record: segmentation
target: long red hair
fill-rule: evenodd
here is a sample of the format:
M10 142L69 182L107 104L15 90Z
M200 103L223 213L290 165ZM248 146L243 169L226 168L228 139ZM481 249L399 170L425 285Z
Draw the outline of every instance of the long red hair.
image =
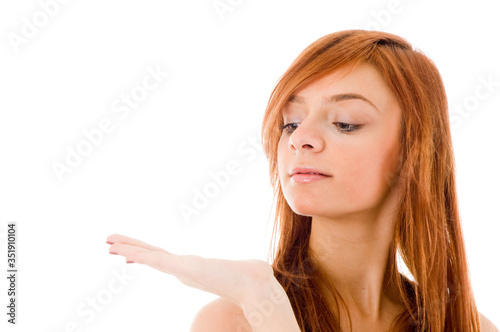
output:
M302 331L327 332L340 331L338 312L344 304L339 294L307 253L312 217L295 214L284 198L279 179L277 164L277 149L283 123L281 111L290 96L313 81L345 68L352 68L361 63L369 63L377 68L398 100L402 111L401 134L401 161L398 172L403 185L389 261L391 274L399 288L399 295L405 309L392 324L392 331L479 331L479 318L470 282L462 233L460 224L455 181L455 171L446 94L440 74L432 61L401 37L383 32L356 30L348 30L329 34L315 41L300 54L280 78L269 99L262 125L261 140L269 165L270 177L275 196L276 210L271 256L275 276L287 293ZM411 274L412 280L404 276L397 260L398 252ZM337 311L329 305L328 298L334 299ZM327 285L328 292L319 285Z

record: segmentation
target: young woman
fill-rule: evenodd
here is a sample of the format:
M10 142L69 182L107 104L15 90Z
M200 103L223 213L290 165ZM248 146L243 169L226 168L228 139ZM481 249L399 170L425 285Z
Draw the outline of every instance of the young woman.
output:
M270 176L276 199L276 221L274 233L280 235L270 264L257 260L234 261L175 255L135 239L116 234L109 236L110 252L124 256L131 262L145 264L175 276L185 284L221 296L200 310L192 325L192 332L209 331L327 332L338 331L499 331L477 311L469 278L456 195L453 154L446 97L441 77L433 62L403 39L388 33L358 30L350 30L330 34L319 39L304 50L283 75L271 95L263 122L262 137L263 147L270 164ZM399 255L412 275L403 275Z

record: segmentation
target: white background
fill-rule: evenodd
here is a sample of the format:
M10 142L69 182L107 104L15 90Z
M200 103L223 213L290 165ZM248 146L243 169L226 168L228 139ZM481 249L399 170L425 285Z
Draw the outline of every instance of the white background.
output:
M452 112L467 104L470 110L460 116L460 125L453 128L459 198L472 280L479 310L500 327L500 219L499 214L500 76L499 17L493 1L378 0L374 1L219 1L232 7L220 16L211 1L118 1L74 0L60 6L45 23L40 2L23 0L0 3L0 115L0 207L1 275L6 275L6 223L18 222L18 326L6 324L7 280L2 276L0 284L1 330L61 332L73 323L83 331L187 331L197 310L217 296L187 287L173 277L143 265L125 263L123 257L109 255L106 237L114 232L131 236L177 253L229 259L266 258L273 215L267 162L262 152L249 143L259 137L262 118L268 98L279 77L302 50L321 36L343 29L363 28L387 31L404 37L434 60L443 75ZM82 131L94 131L105 117L111 120L115 128L59 181L52 165L55 161L64 165L68 146L74 149L86 139ZM214 182L208 172L222 172L233 159L241 170L188 222L178 210L182 204L191 205L196 192ZM148 66L170 74L122 119L112 110L115 102L141 85ZM125 273L131 280L115 294L108 289L116 278L115 273ZM476 89L488 78L497 83L487 97L476 98ZM92 297L101 299L99 310L91 308L86 302ZM35 19L40 27L29 36L27 25ZM11 41L24 35L29 37L17 46Z

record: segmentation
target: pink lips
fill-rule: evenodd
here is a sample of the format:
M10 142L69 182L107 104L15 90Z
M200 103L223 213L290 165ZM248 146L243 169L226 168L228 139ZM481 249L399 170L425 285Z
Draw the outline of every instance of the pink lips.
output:
M290 174L293 181L296 182L305 183L317 181L330 177L332 176L320 170L310 167L302 167L300 168L294 168Z

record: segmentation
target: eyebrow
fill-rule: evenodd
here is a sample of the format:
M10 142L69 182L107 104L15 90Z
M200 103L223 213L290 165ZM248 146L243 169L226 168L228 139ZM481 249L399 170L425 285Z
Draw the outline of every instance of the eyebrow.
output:
M368 99L362 95L357 93L340 93L342 94L337 94L333 95L323 98L323 103L325 104L329 104L343 101L348 100L352 100L356 99L364 101L368 103L378 111L380 112L380 110ZM293 95L289 97L288 102L303 104L305 103L305 99L303 97L295 95Z

